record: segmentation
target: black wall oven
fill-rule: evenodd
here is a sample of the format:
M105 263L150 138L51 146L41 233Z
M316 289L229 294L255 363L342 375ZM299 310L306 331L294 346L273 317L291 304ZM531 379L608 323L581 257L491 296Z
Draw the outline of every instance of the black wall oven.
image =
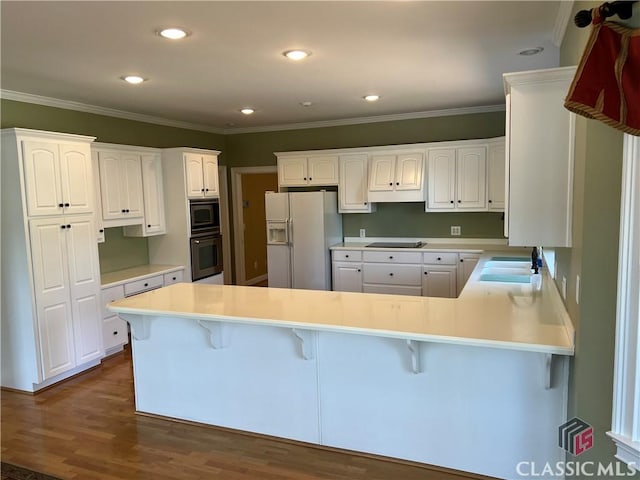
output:
M222 253L222 236L218 234L204 235L191 238L191 259L192 281L196 281L223 272Z
M222 249L222 237L220 233L220 212L218 199L207 199L205 200L191 200L189 204L190 210L191 234L190 242L192 281L200 280L223 272Z

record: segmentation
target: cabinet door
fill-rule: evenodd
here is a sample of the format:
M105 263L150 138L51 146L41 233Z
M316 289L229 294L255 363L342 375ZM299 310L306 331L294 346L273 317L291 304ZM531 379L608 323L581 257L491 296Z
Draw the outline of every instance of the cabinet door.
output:
M121 170L121 196L123 204L123 208L127 210L125 216L127 218L143 217L144 213L143 201L142 182L141 164L140 155L136 154L130 154L126 153L122 154L120 172Z
M78 365L102 356L102 350L103 346L100 307L100 272L99 268L97 246L95 242L95 229L92 215L81 215L72 217L67 216L66 242L70 292L76 360Z
M278 167L278 181L280 186L303 186L308 184L307 165L307 157L291 157L288 158L277 159Z
M393 191L394 189L396 155L372 155L370 160L369 171L369 191Z
M459 255L460 258L457 273L457 294L459 295L462 290L463 289L479 260L479 254L461 253Z
M396 190L421 190L423 179L423 170L424 158L421 153L399 154L396 160L395 184L394 186Z
M155 235L165 233L165 215L163 185L162 163L159 155L143 155L141 160L144 203L144 235Z
M60 169L59 148L57 144L52 143L29 141L22 142L27 208L29 216L51 215L62 214L64 205L60 180Z
M330 156L325 156L309 157L308 162L308 185L338 185L338 156L332 155Z
M358 263L346 262L342 263L334 262L333 267L333 291L358 292L362 292L362 264Z
M488 179L487 183L488 189L488 209L491 211L504 211L505 205L505 194L506 190L505 179L505 145L502 141L501 143L489 145L487 166L488 168Z
M121 193L121 188L120 158L118 154L110 152L98 152L98 159L100 174L100 185L103 219L108 220L121 218L123 214L122 210L125 208L122 202Z
M60 144L60 165L62 196L65 214L71 214L94 213L94 181L90 147L89 144Z
M219 196L218 162L217 157L210 155L203 155L203 164L204 196L211 198L218 198Z
M38 342L40 351L42 380L50 378L76 366L68 272L66 239L67 229L63 216L29 220L29 228L38 331ZM95 241L92 235L91 242L95 247Z
M422 295L432 297L455 298L457 293L456 288L457 266L432 266L428 265L423 267Z
M94 188L95 207L94 214L96 233L96 238L98 243L103 243L105 240L102 209L100 194L100 179L98 157L97 153L93 151L92 158L93 184Z
M188 198L202 198L204 194L204 186L202 156L190 153L185 153L184 156L185 167L186 187Z
M486 147L463 147L457 149L456 182L457 186L456 190L457 194L456 205L457 209L482 210L487 208L486 189Z
M427 173L428 179L427 210L455 209L456 164L456 153L455 149L434 149L428 151L428 169Z
M350 212L371 212L371 207L367 200L368 160L368 154L359 154L355 155L345 155L340 157L340 180L338 189L340 199L339 210L341 213Z

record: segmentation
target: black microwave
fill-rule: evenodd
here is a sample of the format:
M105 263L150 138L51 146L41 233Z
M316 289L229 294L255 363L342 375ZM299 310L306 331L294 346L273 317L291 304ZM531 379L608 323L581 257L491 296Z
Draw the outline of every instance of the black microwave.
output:
M191 236L207 235L220 233L220 211L218 199L207 199L205 200L191 200L189 204L190 208Z

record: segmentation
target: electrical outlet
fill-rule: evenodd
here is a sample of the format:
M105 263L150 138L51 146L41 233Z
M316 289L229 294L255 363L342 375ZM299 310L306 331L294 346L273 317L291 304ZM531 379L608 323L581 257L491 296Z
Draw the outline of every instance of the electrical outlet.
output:
M451 235L454 236L460 236L461 234L461 227L459 226L451 226Z
M578 274L576 277L576 292L575 294L576 296L575 301L576 299L576 304L579 304L580 286L580 277Z
M361 238L365 238L366 236L366 229L360 229L359 232L359 234Z
M562 296L566 301L567 291L567 283L566 278L564 275L562 278L561 290L562 289Z

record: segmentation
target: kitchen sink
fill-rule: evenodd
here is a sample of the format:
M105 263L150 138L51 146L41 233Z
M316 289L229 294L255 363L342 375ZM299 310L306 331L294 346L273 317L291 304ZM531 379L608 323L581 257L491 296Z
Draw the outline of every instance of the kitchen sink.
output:
M490 261L492 260L486 262L485 266L482 271L480 277L480 281L501 282L527 284L531 282L529 262L507 261Z
M480 281L497 282L512 283L527 284L531 283L531 279L530 275L507 274L487 273L482 273L480 276Z

